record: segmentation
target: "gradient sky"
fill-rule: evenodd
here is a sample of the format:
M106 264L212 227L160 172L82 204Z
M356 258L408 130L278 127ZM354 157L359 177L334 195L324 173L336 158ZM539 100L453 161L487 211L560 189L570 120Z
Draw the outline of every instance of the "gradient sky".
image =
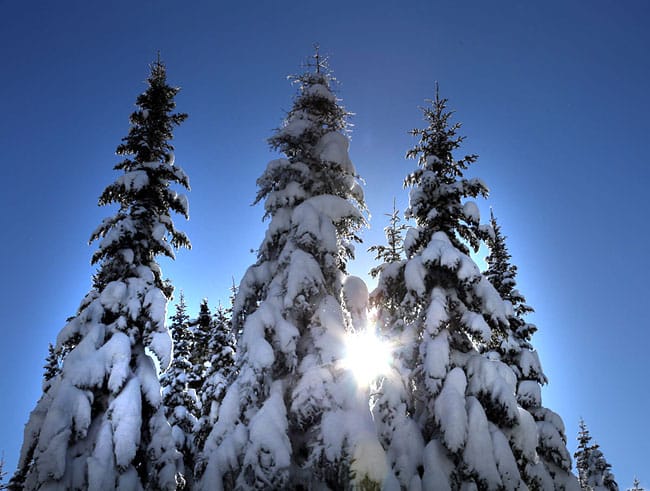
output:
M128 118L158 49L167 65L169 80L183 89L177 98L178 108L191 116L175 133L176 161L191 176L190 222L177 218L177 227L189 234L194 249L179 253L176 262L162 261L163 270L196 311L203 296L216 306L252 262L265 230L262 207L250 207L256 192L255 181L273 156L264 141L279 126L295 92L285 76L299 71L317 41L340 82L337 94L354 114L350 157L366 182L365 193L372 218L350 272L364 277L373 264L365 248L383 240L384 214L391 209L393 196L402 211L408 201L401 180L416 165L403 157L414 142L406 130L424 125L418 107L433 95L436 80L467 137L463 150L481 156L467 175L482 177L491 189L490 199L480 204L485 219L491 205L501 224L519 272L519 288L537 312L530 318L540 329L533 339L551 383L544 389L544 404L563 416L572 453L581 416L610 463L622 490L630 486L635 475L650 488L650 400L648 363L650 276L648 213L649 161L650 5L645 1L443 1L376 2L246 1L230 2L148 0L36 2L0 0L0 46L2 110L0 133L4 187L0 195L2 331L0 341L0 444L10 473L15 468L24 425L41 392L42 368L48 347L88 290L94 269L88 264L95 247L86 241L101 220L116 210L96 207L98 194L116 177L114 149L128 130Z

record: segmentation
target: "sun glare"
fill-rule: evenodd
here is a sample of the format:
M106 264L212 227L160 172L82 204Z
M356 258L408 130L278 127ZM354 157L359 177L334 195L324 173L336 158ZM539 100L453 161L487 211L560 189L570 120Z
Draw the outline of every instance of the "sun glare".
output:
M346 354L344 362L345 366L351 370L359 385L364 386L368 386L376 379L382 375L387 373L391 362L392 352L390 345L378 337L370 330L366 329L355 333L350 333L346 338Z

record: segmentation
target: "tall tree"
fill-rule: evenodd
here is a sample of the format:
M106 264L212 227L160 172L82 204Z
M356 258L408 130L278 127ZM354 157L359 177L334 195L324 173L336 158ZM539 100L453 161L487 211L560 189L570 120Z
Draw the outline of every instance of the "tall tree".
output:
M180 89L167 85L165 65L159 60L151 64L146 90L136 100L137 110L130 116L131 128L116 151L125 158L115 168L124 172L105 189L99 200L100 205L117 204L119 208L115 215L104 220L90 238L100 242L92 261L99 264L91 290L83 300L76 316L71 318L58 335L56 351L68 347L60 373L50 380L51 385L38 402L27 423L18 469L12 480L14 489L176 489L179 478L179 458L165 414L154 356L163 370L170 364L171 337L165 325L166 305L172 293L172 286L163 278L156 256L174 257L174 247L190 247L186 235L176 230L169 212L174 211L187 217L187 199L169 187L174 184L189 188L188 178L180 168L174 165L172 129L186 118L186 114L174 113L174 97Z
M591 443L592 438L584 421L581 419L579 423L578 444L577 450L574 455L576 459L576 467L581 488L586 491L618 491L618 487L614 475L610 472L611 466L606 460L602 452L597 444Z
M525 320L525 315L534 310L526 304L525 297L519 292L516 286L517 267L512 263L504 236L492 210L490 221L491 232L487 242L490 252L486 259L488 267L485 274L505 302L508 321L506 328L494 332L488 349L497 352L501 360L513 370L517 378L517 399L519 404L534 417L539 435L536 454L520 453L517 457L517 462L523 478L530 487L545 488L558 486L569 478L571 471L571 457L566 445L565 427L560 416L542 405L541 386L547 383L547 378L543 372L537 351L534 350L531 339L536 327Z
M224 397L217 422L205 445L206 470L203 477L206 489L223 480L225 489L317 489L324 486L340 490L359 483L379 485L384 477L383 452L374 434L367 400L359 400L351 373L341 368L346 331L352 327L342 299L342 287L348 259L352 257L357 230L365 223L363 197L348 151L349 140L345 135L347 113L331 90L332 78L318 55L314 70L295 77L299 92L284 124L269 140L271 146L286 157L271 161L258 181L257 202L264 201L266 216L271 219L256 262L244 275L234 306L233 327L242 332L238 340L237 375Z
M518 455L536 456L537 430L533 416L518 405L515 395L517 378L513 370L488 349L498 333L504 333L509 325L508 305L470 257L489 236L489 227L481 226L477 204L470 198L487 195L487 188L481 180L464 178L464 171L478 158L473 154L456 159L454 152L460 148L463 138L457 135L460 123L451 123L451 114L436 88L436 98L423 110L427 127L411 131L420 141L406 156L418 161L418 169L408 175L404 183L412 188L406 217L415 220L415 227L409 229L404 243L405 257L382 269L377 290L372 294L379 307L384 330L397 340L398 349L394 372L387 377L378 396L375 411L378 429L402 487L410 489L520 489L526 484L517 464ZM576 489L569 475L564 482L550 483L556 489ZM381 311L388 298L397 308L387 314Z
M194 468L196 450L194 444L194 431L200 411L199 403L196 392L189 388L189 381L192 371L192 365L190 358L193 342L192 336L189 327L189 316L182 292L176 307L176 312L171 318L171 334L173 342L173 358L170 366L161 378L162 393L167 417L171 425L176 447L183 455L183 473L190 486Z

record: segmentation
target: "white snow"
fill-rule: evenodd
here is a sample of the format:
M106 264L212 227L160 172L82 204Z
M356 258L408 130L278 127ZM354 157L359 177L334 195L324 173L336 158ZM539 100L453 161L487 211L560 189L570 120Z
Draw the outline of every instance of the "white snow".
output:
M356 175L356 170L349 157L348 151L349 147L349 141L346 136L338 132L329 132L322 136L315 148L315 152L322 161L335 163L340 167L342 172L352 175Z
M495 459L495 454L489 430L487 418L480 403L476 398L469 396L467 400L468 427L467 430L467 442L463 451L463 459L470 471L476 472L478 476L478 480L484 483L482 486L488 489L499 489L502 484Z
M468 222L478 224L480 221L480 214L479 209L477 205L474 201L468 201L463 204L463 214Z
M135 455L140 442L141 428L141 418L142 410L141 406L140 385L136 378L131 378L123 389L109 405L108 412L112 428L115 459L117 465L123 467L128 467L131 463Z
M468 415L465 408L465 391L467 382L463 370L458 367L454 367L448 374L446 378L442 389L435 401L434 409L434 413L436 421L439 425L442 432L445 445L451 452L457 452L464 447L468 434Z

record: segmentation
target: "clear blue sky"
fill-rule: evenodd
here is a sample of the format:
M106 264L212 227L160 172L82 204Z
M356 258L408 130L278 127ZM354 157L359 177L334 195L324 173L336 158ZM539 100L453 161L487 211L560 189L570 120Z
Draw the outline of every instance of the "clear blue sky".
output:
M48 346L89 289L91 276L89 234L113 209L96 207L97 196L116 177L114 149L128 130L128 118L156 51L160 48L171 82L182 86L177 107L191 116L176 132L176 161L191 176L190 221L176 220L192 239L194 250L180 253L175 263L163 261L163 271L196 309L205 295L214 306L255 259L254 252L263 237L262 208L249 206L256 193L255 181L273 156L265 142L291 105L293 89L284 77L298 70L318 41L341 82L338 93L354 116L350 155L366 184L367 201L373 218L351 272L363 276L372 265L365 248L383 239L384 213L391 209L393 195L402 211L408 199L401 180L415 164L402 158L413 142L406 130L423 124L417 107L433 94L435 80L463 125L466 152L481 155L469 175L482 177L491 189L491 198L481 205L485 217L491 204L509 238L509 248L520 271L519 286L537 312L530 319L540 327L534 339L550 382L544 393L544 404L563 416L572 453L581 415L610 462L622 489L629 487L635 474L650 488L650 400L648 363L650 274L648 216L650 79L650 6L644 1L456 2L452 1L366 2L255 1L223 2L208 1L20 2L0 0L0 45L2 109L0 138L4 184L0 199L3 326L0 339L0 441L10 472L15 467L24 424L40 393L41 373Z

